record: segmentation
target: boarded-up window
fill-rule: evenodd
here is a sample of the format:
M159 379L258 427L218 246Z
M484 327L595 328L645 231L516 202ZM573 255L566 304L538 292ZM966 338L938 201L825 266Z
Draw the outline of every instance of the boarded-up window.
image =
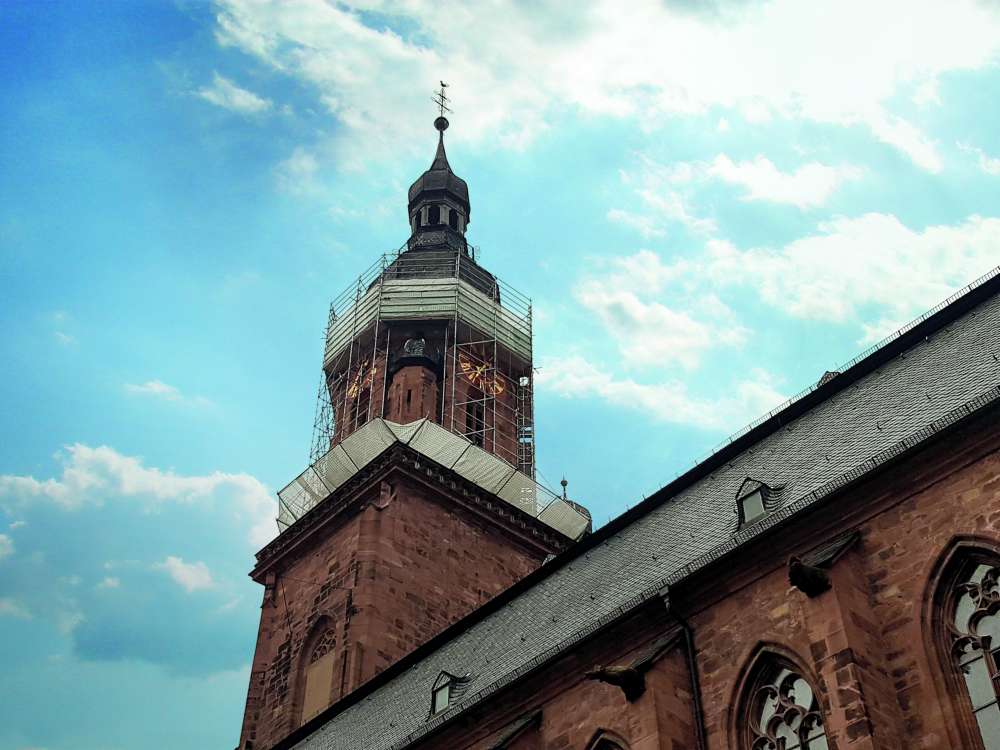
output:
M336 638L333 630L328 630L315 642L304 676L305 682L302 719L303 723L317 714L330 704L334 671Z
M335 654L332 650L309 665L306 671L303 711L303 721L307 721L328 706L330 702L335 660Z

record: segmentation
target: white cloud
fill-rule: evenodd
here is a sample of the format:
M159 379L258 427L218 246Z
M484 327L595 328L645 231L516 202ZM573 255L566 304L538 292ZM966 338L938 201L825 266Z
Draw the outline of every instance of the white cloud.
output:
M293 193L304 193L316 189L315 179L319 169L319 163L315 155L301 147L297 147L289 157L277 165L275 172L279 186L285 191Z
M867 124L876 138L898 149L908 156L915 164L932 173L940 172L943 165L934 143L913 124L901 118L880 111L874 115L867 118Z
M730 307L750 294L791 317L855 326L860 346L871 345L997 265L1000 242L1000 219L973 216L958 224L911 229L891 215L872 213L853 218L840 217L819 224L815 232L782 246L741 249L726 240L710 239L700 252L668 262L648 249L601 264L574 289L577 300L600 320L627 368L678 366L694 371L708 352L719 347L740 347L751 335ZM641 409L663 420L712 427L733 426L738 415L750 418L782 401L770 378L761 373L726 386L729 395L714 400L695 397L680 380L649 382L648 378L628 376L591 364L595 357L554 360L540 377L540 383L565 396L595 396L614 404Z
M685 192L708 180L717 180L745 188L744 200L791 204L803 209L823 205L843 183L862 178L863 172L860 168L849 165L830 166L815 162L806 163L789 172L784 172L762 154L751 160L735 161L727 155L719 153L711 162L676 162L666 166L640 154L637 169L621 172L622 182L633 187L641 203L666 218L676 220L701 233L713 233L716 229L715 221L694 217L687 208ZM639 215L630 222L638 228L658 227L649 215Z
M74 630L87 619L82 612L74 609L67 609L57 613L56 618L57 629L63 634L68 635L72 634Z
M741 249L726 240L710 239L700 253L667 263L647 250L615 262L629 271L583 281L577 292L581 302L599 315L609 330L621 340L622 353L639 363L647 351L652 361L659 357L693 367L709 346L739 344L747 337L724 300L736 290L750 293L792 317L858 325L860 345L871 345L997 265L1000 242L1000 218L973 216L957 224L911 229L893 215L871 213L852 218L840 217L819 224L815 232L782 246ZM661 302L642 299L654 294L671 301L669 311Z
M154 564L154 568L165 571L175 582L189 592L211 588L215 585L207 565L203 562L185 563L181 557L169 556L161 563Z
M620 176L622 183L633 190L636 200L633 204L642 208L643 212L614 208L608 210L607 219L634 228L647 239L666 235L665 226L671 222L679 224L696 234L712 234L718 227L713 219L698 216L689 209L685 195L677 187L686 185L698 178L697 165L682 162L666 166L659 164L640 154L638 168L632 171L620 170Z
M40 501L49 501L67 509L100 504L113 497L132 499L150 508L166 502L189 503L202 500L231 503L242 521L250 526L249 534L252 544L261 545L273 538L275 531L276 504L267 488L252 475L217 472L205 475L181 475L172 471L144 466L141 459L124 455L107 446L93 447L80 444L65 447L65 453L56 455L62 465L61 477L38 480L32 476L0 475L0 507L13 507Z
M1000 175L1000 158L990 156L981 149L966 143L959 143L958 146L962 150L977 157L979 168L984 172L991 175Z
M12 530L26 526L28 522L21 520L12 522L8 527Z
M665 233L664 229L658 225L653 218L647 215L638 214L622 209L610 209L607 214L607 219L613 222L622 224L636 230L645 238L662 237Z
M613 405L636 410L657 421L679 424L689 424L708 429L732 430L784 402L787 398L776 390L770 377L762 372L754 372L752 379L739 381L726 395L716 399L704 399L692 395L685 384L679 381L645 383L629 378L618 378L579 356L562 359L551 359L543 362L536 379L539 388L570 398L597 397Z
M243 114L258 114L268 110L272 107L272 102L236 85L215 71L212 84L198 89L196 93L199 97L215 105L231 111Z
M0 617L12 617L22 619L31 619L32 615L30 611L21 603L11 598L0 598Z
M840 185L847 181L860 179L862 170L852 166L829 166L814 162L797 167L793 172L782 172L768 159L759 155L752 161L733 162L727 155L719 154L705 170L706 175L746 188L745 200L752 201L758 200L791 204L803 209L823 205Z
M15 549L13 540L7 534L0 534L0 561L13 554Z
M1000 242L1000 219L973 216L959 224L928 227L913 231L893 215L871 213L853 218L840 217L820 224L817 232L777 248L753 248L742 251L727 241L710 240L705 257L685 268L695 268L705 282L717 288L739 286L752 288L765 302L795 317L842 322L863 315L869 321L874 316L894 321L910 319L997 265Z
M130 394L155 398L178 403L187 403L201 405L210 405L210 400L201 396L187 397L177 387L163 382L157 379L153 379L140 384L125 383L124 388Z
M668 267L655 253L644 250L628 256L611 260L610 269L604 268L600 274L586 278L578 284L573 294L584 307L595 313L617 345L626 362L633 365L681 366L690 370L697 366L703 353L713 347L741 345L747 336L747 330L736 321L729 308L716 297L708 295L689 300L683 294L672 295L672 307L654 299L669 283L681 278L686 271L683 262Z
M1000 15L986 3L964 0L943 3L869 2L862 0L778 0L735 7L723 14L695 13L655 0L636 0L625 9L611 0L576 7L496 4L471 6L456 1L379 4L381 17L413 32L412 37L384 26L366 26L361 11L371 9L368 2L298 4L292 12L285 3L254 0L222 0L216 38L307 84L341 124L338 154L343 159L373 159L379 152L396 154L427 128L427 95L442 71L449 71L460 138L482 138L519 147L566 111L640 118L644 128L653 129L663 117L700 114L716 107L756 123L768 118L802 119L844 126L863 126L928 170L940 170L940 158L929 138L889 109L900 92L933 104L933 83L945 73L982 68L995 60L1000 46Z
M858 345L864 347L868 347L878 343L891 334L903 327L908 321L904 320L882 317L872 321L861 321L861 326L862 332L857 341Z
M175 387L158 380L151 380L141 384L133 384L129 383L125 384L125 388L129 393L153 396L167 400L174 401L178 401L183 398L180 391Z
M101 580L96 586L97 589L115 589L119 588L121 583L120 578L109 576Z
M219 606L215 611L218 613L225 613L233 611L243 600L243 596L236 596Z
M76 343L76 339L72 336L61 331L54 331L53 335L59 343L65 346L69 346Z

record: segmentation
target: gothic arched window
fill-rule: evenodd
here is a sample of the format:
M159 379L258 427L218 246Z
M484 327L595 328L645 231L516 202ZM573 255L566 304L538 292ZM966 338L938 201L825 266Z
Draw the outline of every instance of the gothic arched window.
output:
M599 730L587 745L587 750L627 750L627 746L624 740L607 730Z
M748 690L742 709L743 750L827 750L828 746L823 724L823 720L816 690L792 663L768 653L760 661L747 684Z
M304 672L304 682L302 719L303 723L330 705L334 675L336 636L332 629L327 629L315 639Z
M950 660L964 680L966 691L984 748L988 750L1000 750L1000 638L1000 559L985 556L975 555L955 568L957 575L952 576L950 590L946 593L945 624L950 640Z

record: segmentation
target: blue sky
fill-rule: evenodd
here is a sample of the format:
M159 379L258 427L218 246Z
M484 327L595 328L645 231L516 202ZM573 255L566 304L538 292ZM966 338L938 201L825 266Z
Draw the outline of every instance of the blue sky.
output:
M0 9L0 497L0 747L18 750L235 747L261 593L246 577L255 550L273 533L274 493L306 465L327 302L373 261L406 240L405 189L434 156L432 90L442 77L450 83L454 112L447 142L452 166L469 183L473 210L469 235L485 265L535 300L539 465L551 485L567 475L571 492L602 524L683 470L730 434L1000 262L1000 5L994 2L681 2L594 3L586 12L563 4L154 2L5 2Z

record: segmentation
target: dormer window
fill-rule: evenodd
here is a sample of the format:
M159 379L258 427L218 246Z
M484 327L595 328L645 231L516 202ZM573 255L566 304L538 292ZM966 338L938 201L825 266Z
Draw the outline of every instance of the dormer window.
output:
M763 501L763 495L761 490L757 489L740 499L740 513L743 524L749 524L761 517L766 513Z
M440 713L447 709L451 703L453 687L460 679L446 672L442 672L435 681L432 688L431 709L431 714L435 715Z
M450 682L448 682L433 690L432 709L432 713L436 714L442 712L448 707L450 698Z
M780 486L770 486L758 480L747 478L741 486L737 494L737 509L739 516L739 529L754 523L768 514L779 505Z

